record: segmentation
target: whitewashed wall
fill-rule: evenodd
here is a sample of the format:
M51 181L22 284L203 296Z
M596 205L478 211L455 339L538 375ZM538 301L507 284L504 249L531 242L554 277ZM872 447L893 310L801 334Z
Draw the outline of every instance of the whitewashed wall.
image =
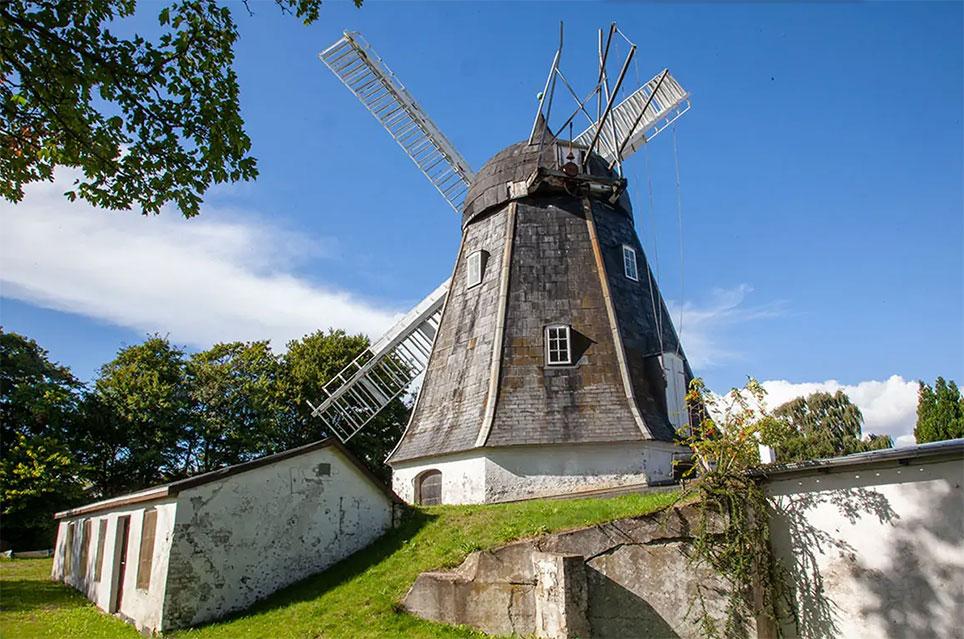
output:
M392 503L389 497L366 477L334 447L327 447L180 492L168 576L168 591L163 620L163 629L194 625L246 607L281 588L324 569L376 540L392 525Z
M668 443L653 441L617 443L488 448L393 465L393 489L407 503L415 502L415 483L424 471L439 470L442 475L442 501L447 504L468 504L507 501L629 485L663 482L672 478L673 453L684 449Z
M964 465L961 461L921 462L904 465L894 462L813 475L792 475L769 482L768 489L780 509L773 523L773 548L790 569L799 590L800 632L788 626L785 636L859 638L913 638L960 639L964 623Z
M442 478L441 492L443 503L450 504L476 504L485 502L485 478L486 460L476 450L431 458L427 464L424 459L393 464L392 477L393 490L402 499L408 503L415 503L415 483L422 473L429 470L440 470Z
M621 442L623 443L509 447L486 450L486 501L494 502L564 494L589 490L659 482L671 479L673 451L682 450L668 442Z
M140 630L152 631L160 628L165 590L169 553L175 516L176 505L173 499L165 500L119 508L104 512L64 519L59 524L52 571L52 579L64 582L82 592L102 610L112 613L116 612L133 623ZM157 509L157 518L150 584L146 590L137 588L136 584L144 511L149 508ZM127 566L125 571L122 602L119 610L114 609L118 585L117 579L121 545L117 534L119 518L129 515ZM102 519L107 521L102 570L99 581L95 579L98 538ZM81 571L81 533L85 519L91 521L91 532L86 570ZM72 558L74 566L65 579L66 530L68 523L75 523Z

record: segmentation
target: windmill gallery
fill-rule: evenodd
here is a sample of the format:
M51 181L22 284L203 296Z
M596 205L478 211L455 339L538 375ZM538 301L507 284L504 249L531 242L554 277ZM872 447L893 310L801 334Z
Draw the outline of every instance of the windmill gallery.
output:
M204 622L243 607L360 549L390 527L399 502L434 504L490 503L657 484L672 481L674 458L686 453L673 436L690 422L683 395L692 373L635 229L622 163L690 108L689 95L666 70L618 101L636 48L615 25L598 33L598 71L592 91L579 99L560 69L562 34L526 138L498 152L475 173L360 34L347 33L319 57L378 120L461 218L462 238L451 276L324 387L313 411L333 437L299 449L61 513L53 576L82 590L102 608L133 621L141 630L160 631ZM408 426L389 458L394 492L384 493L342 446L385 406L423 377ZM626 42L628 54L611 74L616 39ZM272 543L296 530L297 543ZM568 117L552 125L553 106ZM572 136L576 119L589 127ZM221 552L229 538L232 552Z

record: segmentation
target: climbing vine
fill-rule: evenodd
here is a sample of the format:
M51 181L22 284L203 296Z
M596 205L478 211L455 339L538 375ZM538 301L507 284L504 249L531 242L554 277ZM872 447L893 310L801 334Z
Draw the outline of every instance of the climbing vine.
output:
M764 624L770 629L764 634L780 636L781 622L794 615L787 572L770 551L770 507L759 479L759 443L774 445L779 432L778 422L766 411L763 388L754 380L722 397L709 392L699 378L691 383L687 399L695 422L689 432L680 433L681 441L693 451L692 466L685 472L680 501L693 502L698 511L689 567L698 572L712 571L717 578L709 580L697 578L690 614L696 615L703 636L713 638L748 637L754 625Z

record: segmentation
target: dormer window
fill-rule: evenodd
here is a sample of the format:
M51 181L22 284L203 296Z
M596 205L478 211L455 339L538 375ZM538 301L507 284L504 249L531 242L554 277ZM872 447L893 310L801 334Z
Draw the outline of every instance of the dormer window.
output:
M634 281L638 281L638 272L635 249L627 245L622 245L622 251L624 267L624 273L627 278Z
M571 334L570 326L566 325L551 325L546 327L545 332L546 356L546 364L550 366L563 365L568 365L572 364Z
M482 280L485 263L486 252L479 250L470 254L467 259L467 288L472 288L480 284Z

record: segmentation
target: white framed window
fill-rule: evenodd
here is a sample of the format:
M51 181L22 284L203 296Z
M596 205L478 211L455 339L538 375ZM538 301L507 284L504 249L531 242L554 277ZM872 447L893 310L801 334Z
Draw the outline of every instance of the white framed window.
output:
M546 364L551 366L556 365L568 365L572 363L571 335L570 325L551 325L546 327L545 332L546 356Z
M471 288L480 284L482 280L483 266L483 251L479 250L470 254L467 259L467 288Z
M581 167L585 159L585 149L579 148L569 148L568 144L557 144L556 148L557 158L557 166L560 171L570 161ZM574 157L571 161L569 158L570 154Z
M634 281L638 281L638 270L637 266L636 253L635 249L627 245L622 245L622 251L625 277Z

